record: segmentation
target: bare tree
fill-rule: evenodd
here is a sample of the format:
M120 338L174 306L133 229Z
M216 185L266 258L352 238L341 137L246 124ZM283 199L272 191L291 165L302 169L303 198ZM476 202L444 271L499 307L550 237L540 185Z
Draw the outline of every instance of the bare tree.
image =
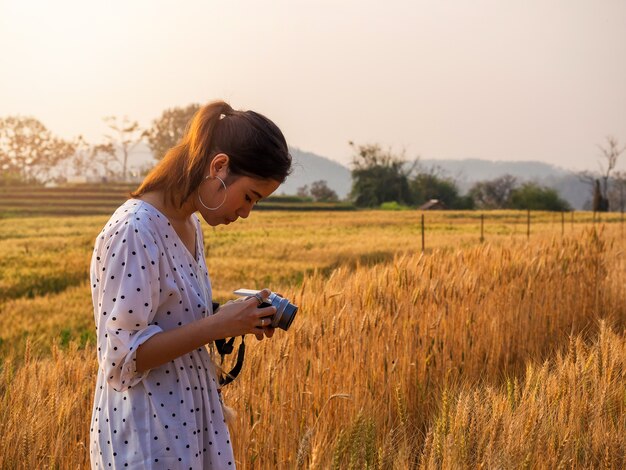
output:
M108 180L113 179L118 172L115 169L116 166L121 166L121 163L118 157L114 144L109 142L110 143L98 144L91 147L91 157L92 161L101 167L103 174L103 178Z
M57 180L62 177L62 162L70 158L75 153L75 143L55 137L50 137L40 150L39 157L37 163L33 168L32 173L35 179L42 183L46 183L50 181Z
M102 171L106 171L108 165L99 153L104 151L102 147L109 148L108 144L93 145L86 141L82 135L74 141L74 152L70 159L68 159L69 169L65 171L67 176L81 176L86 178L99 176ZM110 146L111 151L114 148Z
M91 146L81 134L75 141L75 151L68 163L69 163L71 173L75 176L86 176L93 164L91 153ZM66 177L69 176L69 170L66 175Z
M613 183L620 184L613 179L612 174L616 166L619 157L626 149L625 147L620 148L617 139L612 136L606 136L606 146L598 145L602 155L602 160L598 162L600 172L593 172L588 170L582 171L577 173L579 180L589 186L592 197L592 210L601 212L608 211L610 207L615 207L616 198L615 200L616 193L610 189ZM623 207L623 203L618 203L619 207Z
M130 121L126 116L119 118L112 116L103 118L114 134L105 134L106 145L111 145L114 150L116 146L122 151L119 157L117 151L107 153L111 158L118 161L121 166L121 177L124 182L127 178L127 171L128 157L130 153L142 140L147 133L141 129L137 121Z
M602 153L605 163L600 162L601 176L602 183L601 188L601 195L607 202L609 197L609 184L611 173L614 169L617 163L619 156L626 150L626 146L621 148L616 138L612 136L607 136L606 139L607 142L605 147L598 145L598 146ZM608 209L608 203L607 205L607 211Z

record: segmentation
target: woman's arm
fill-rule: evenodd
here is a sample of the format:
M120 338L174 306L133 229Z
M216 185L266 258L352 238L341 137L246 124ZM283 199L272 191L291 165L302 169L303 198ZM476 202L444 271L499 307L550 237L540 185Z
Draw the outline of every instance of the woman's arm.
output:
M262 339L264 333L268 338L273 335L274 329L270 327L261 327L261 318L274 315L276 311L275 307L257 308L258 303L254 297L243 301L229 303L221 306L217 313L192 323L170 330L155 334L138 347L136 354L136 369L138 373L157 367L215 340L251 333L256 335L258 339ZM271 293L268 289L264 297Z

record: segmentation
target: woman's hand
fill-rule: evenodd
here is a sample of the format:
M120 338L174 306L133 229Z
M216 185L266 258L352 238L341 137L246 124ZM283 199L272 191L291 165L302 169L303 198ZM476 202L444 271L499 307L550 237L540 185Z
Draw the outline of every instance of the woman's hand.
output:
M225 327L229 332L229 336L238 336L251 333L255 335L258 340L262 340L265 336L269 338L273 336L275 330L271 325L271 319L276 312L276 308L272 306L259 308L259 301L257 297L253 296L245 299L224 303L213 316L223 322ZM268 289L264 289L259 292L261 298L266 299L272 292Z

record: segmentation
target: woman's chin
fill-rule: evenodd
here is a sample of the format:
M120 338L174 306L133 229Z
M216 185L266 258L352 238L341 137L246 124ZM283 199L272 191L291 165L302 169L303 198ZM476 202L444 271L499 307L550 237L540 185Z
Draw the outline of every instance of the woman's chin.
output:
M211 217L212 218L207 218L203 216L202 219L209 225L213 227L215 227L219 225L224 223L223 219L219 219Z

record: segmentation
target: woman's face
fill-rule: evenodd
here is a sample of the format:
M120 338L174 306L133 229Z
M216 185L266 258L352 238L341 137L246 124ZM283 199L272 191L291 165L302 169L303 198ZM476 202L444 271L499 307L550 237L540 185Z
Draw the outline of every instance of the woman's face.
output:
M212 177L205 180L197 190L196 199L196 208L206 222L213 227L222 224L228 225L240 218L247 218L255 204L261 199L268 197L279 187L280 182L270 179L261 179L244 176L226 177L227 172L219 171L217 175L226 183L226 190L218 178ZM218 207L214 210L210 210L203 206L200 200L209 208Z

